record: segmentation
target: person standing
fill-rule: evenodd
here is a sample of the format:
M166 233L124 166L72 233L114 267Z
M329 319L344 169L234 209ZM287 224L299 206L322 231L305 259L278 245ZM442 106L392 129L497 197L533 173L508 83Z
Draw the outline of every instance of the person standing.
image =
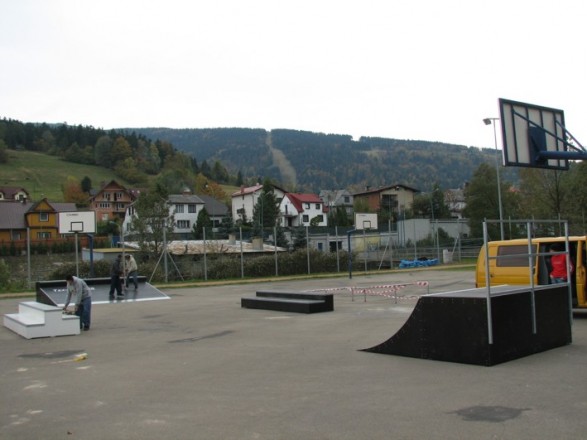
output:
M110 275L111 277L110 291L109 292L110 299L114 299L114 293L116 290L116 296L120 297L124 296L122 292L121 281L120 277L121 277L123 273L122 262L122 255L118 254L111 267Z
M551 268L550 277L552 283L554 284L567 282L567 255L563 253L565 249L562 245L558 243L554 243L549 250L555 254L551 256L550 261ZM569 268L571 273L573 273L574 269L572 262L569 262Z
M138 271L138 267L136 261L132 255L126 253L124 264L124 270L126 279L125 280L125 291L128 288L131 277L133 281L135 291L138 290L138 277L137 279Z
M63 310L66 311L74 294L75 296L75 315L80 318L80 328L87 332L90 328L91 318L91 305L92 307L91 291L86 282L82 279L76 276L71 275L67 275L66 280L68 293Z

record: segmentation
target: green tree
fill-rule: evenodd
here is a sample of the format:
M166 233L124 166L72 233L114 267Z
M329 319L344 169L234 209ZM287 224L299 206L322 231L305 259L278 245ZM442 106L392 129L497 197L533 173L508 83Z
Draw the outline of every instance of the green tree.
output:
M8 163L9 158L6 144L3 139L0 139L0 163Z
M123 136L118 136L115 140L112 146L110 160L110 168L115 168L116 164L128 158L132 158L133 152L129 143Z
M348 226L352 226L352 222L348 215L344 206L336 206L335 208L330 210L328 217L328 224L330 227L341 226L343 227Z
M192 236L196 239L203 239L203 232L204 228L208 228L212 227L213 223L205 207L200 210L198 214L196 222L192 229Z
M82 179L81 183L81 187L83 192L88 193L90 192L92 188L92 184L91 179L87 176L86 176Z
M269 179L265 179L262 190L253 209L253 235L262 235L262 230L265 228L272 228L276 226L279 215L279 203L274 193L274 189Z
M164 187L158 185L152 190L140 195L135 204L135 214L130 222L129 229L132 234L135 234L141 250L159 253L163 250L162 244L165 234L167 241L171 239L174 227L175 220L173 212L170 208L168 202L168 193Z
M464 192L466 207L463 212L464 216L469 219L469 226L473 237L483 237L483 222L486 220L499 220L499 199L497 187L497 176L495 168L487 163L483 163L478 167ZM509 218L516 218L516 209L517 199L513 192L509 192L510 186L508 182L501 181L502 209L504 221ZM500 238L500 226L497 222L488 224L488 234L491 240L495 240Z
M112 140L109 136L105 135L98 138L94 147L94 160L97 165L108 168L112 167L112 159L111 155L112 145Z

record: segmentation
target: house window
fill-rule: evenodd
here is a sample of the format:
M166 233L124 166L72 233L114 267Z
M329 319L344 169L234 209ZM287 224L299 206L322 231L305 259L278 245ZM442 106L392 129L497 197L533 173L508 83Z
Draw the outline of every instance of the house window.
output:
M109 193L105 193L107 192L103 193L103 199L106 200L110 200L111 198L111 194Z
M51 233L49 232L37 232L37 239L47 239L51 238Z
M309 221L309 216L307 215L303 215L302 218L303 223L308 223Z
M345 204L350 202L350 200L349 196L344 196L344 202Z
M188 204L188 213L196 213L196 205L194 204Z
M11 238L13 240L20 240L21 238L21 233L19 232L13 232Z
M319 215L315 217L319 223L321 223L325 220L323 220L323 215Z
M39 221L42 222L48 222L49 220L49 214L47 213L42 212L40 213L39 214Z
M315 206L316 209L320 209L320 204L316 203Z
M124 203L116 203L116 210L120 211L124 211L125 210L125 206Z
M310 203L305 203L305 207L306 209L310 209Z
M108 209L110 209L110 203L101 202L103 203L99 203L99 208Z
M182 204L176 204L175 207L175 212L178 213L184 213L184 205Z
M190 227L190 221L188 220L178 220L176 223L176 227L179 229L189 229Z

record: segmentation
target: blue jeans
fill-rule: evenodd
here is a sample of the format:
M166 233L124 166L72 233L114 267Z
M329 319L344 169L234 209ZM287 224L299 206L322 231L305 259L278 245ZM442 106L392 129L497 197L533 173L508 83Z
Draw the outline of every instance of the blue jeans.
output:
M130 286L129 285L129 282L132 276L133 283L135 287L135 289L138 289L138 282L137 275L138 277L137 271L131 271L133 272L128 273L126 280L126 287Z
M553 284L565 283L567 282L566 278L552 277L551 276L551 280Z
M89 329L91 322L91 310L92 304L91 297L85 297L82 301L77 308L75 315L80 317L80 328L85 328Z

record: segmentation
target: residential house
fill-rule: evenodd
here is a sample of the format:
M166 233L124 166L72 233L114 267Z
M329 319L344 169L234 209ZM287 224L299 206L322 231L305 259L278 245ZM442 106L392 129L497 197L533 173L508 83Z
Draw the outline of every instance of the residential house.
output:
M30 200L30 196L28 192L23 187L2 186L0 189L0 202L9 201L17 201Z
M445 203L449 209L452 218L461 219L463 218L462 214L464 209L466 206L464 194L464 190L459 188L460 189L449 189L444 192L444 197Z
M89 209L96 213L96 221L101 222L119 219L124 219L125 214L128 207L137 197L132 192L114 180L104 185L95 195L90 198L90 205Z
M325 207L328 208L329 212L339 207L343 207L349 218L352 218L353 212L353 196L348 190L342 189L344 190L324 190L320 191L319 196L323 202Z
M204 202L204 206L213 224L213 228L219 227L224 219L231 216L227 205L210 196L206 195L198 195L199 198Z
M232 216L235 223L252 221L254 208L262 192L263 188L263 184L257 184L251 187L241 187L239 191L234 192L231 196L232 202ZM276 199L279 201L284 197L286 191L274 185L273 186L274 194Z
M309 226L312 220L316 222L315 226L327 226L327 211L322 200L318 195L312 194L286 193L280 203L280 208L281 222L282 226L287 227Z
M226 205L207 195L193 195L190 190L186 190L181 194L169 195L168 200L169 212L174 215L175 224L173 232L187 236L191 233L201 211L205 207L215 227L219 226L223 218L229 216L229 210ZM128 205L123 226L126 235L130 230L130 224L132 220L136 215L134 203Z
M192 194L189 190L184 192L181 194L169 195L168 201L170 212L174 214L175 225L174 230L175 233L186 234L190 234L194 225L196 224L198 215L205 205L204 201L198 196Z
M0 241L18 241L27 239L27 230L30 231L30 239L35 241L40 240L50 240L61 238L59 234L58 222L59 212L72 212L77 211L75 203L52 203L45 198L37 202L31 203L25 201L19 202L6 202L0 203Z
M414 200L414 196L419 190L400 184L383 187L375 189L366 189L366 191L353 194L355 204L364 203L370 212L376 213L381 210L385 210L396 213L398 218L402 218L407 210L411 209Z

